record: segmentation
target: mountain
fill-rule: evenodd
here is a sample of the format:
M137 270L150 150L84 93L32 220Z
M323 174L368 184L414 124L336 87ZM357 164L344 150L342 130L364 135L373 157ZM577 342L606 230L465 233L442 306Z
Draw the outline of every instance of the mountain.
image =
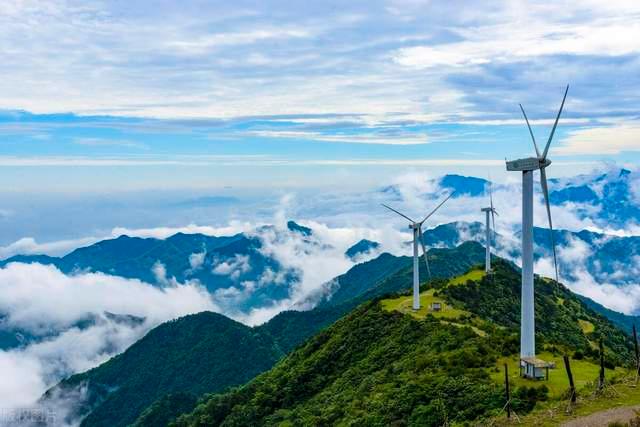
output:
M292 287L299 282L300 273L297 269L285 266L265 250L264 236L258 232L254 234L240 234L219 237L200 234L177 233L165 239L131 237L125 235L101 241L86 247L79 248L60 258L42 255L19 255L0 261L0 268L12 262L53 265L66 274L97 272L139 280L160 287L171 286L177 282L182 283L196 281L206 287L208 291L215 295L216 302L225 312L248 313L253 309L272 305L291 296ZM2 320L5 313L0 313L0 349L19 347L64 332L59 330L33 334L6 324ZM317 239L312 238L310 229L289 221L286 229L270 228L267 234L275 239L290 239L300 241L300 245L317 245Z
M71 394L81 386L89 397L74 409L73 415L86 417L82 425L99 425L122 426L130 424L148 407L145 419L152 420L170 412L170 408L181 406L193 396L220 391L231 385L241 384L252 378L260 371L271 367L277 359L341 317L363 301L391 292L402 291L410 287L411 259L384 254L376 259L357 265L336 279L338 289L335 300L330 298L311 311L288 311L280 313L264 325L252 329L218 315L203 313L163 324L118 356L92 370L68 378L52 389L42 398L45 405L54 398ZM483 258L483 250L479 244L471 242L454 249L440 249L430 254L434 276L444 278L460 274ZM203 369L212 369L212 373L204 374ZM247 373L234 376L239 370ZM220 374L222 368L230 374ZM257 365L249 370L249 363Z
M454 197L468 196L473 197L481 196L485 194L487 185L489 181L480 178L463 176L453 174L449 174L442 177L439 183L441 187L449 189L451 191L455 191L456 193Z
M269 331L272 336L276 337L281 348L286 352L291 350L324 327L329 325L361 303L386 295L404 291L410 287L412 282L412 259L408 257L397 257L387 254L382 254L377 258L368 262L356 265L345 274L334 279L337 289L333 295L320 303L317 307L309 311L283 311L268 322L260 327ZM477 242L467 242L453 249L432 249L428 252L433 279L453 277L480 263L484 258L484 250ZM420 274L423 279L427 277L426 268L421 263Z
M297 283L300 273L294 269L285 267L275 259L262 252L263 244L260 238L243 234L220 237L179 233L164 239L129 237L124 235L114 239L103 240L87 247L79 248L62 257L35 255L30 256L18 255L0 262L0 268L12 262L51 264L66 274L74 274L78 272L97 272L139 280L160 287L170 286L176 282L197 281L206 287L209 292L216 295L216 302L221 309L236 312L248 312L253 308L272 305L277 301L289 298L292 284ZM26 331L3 322L6 313L0 313L0 349L21 347L57 335L65 331L53 328L35 332ZM252 292L240 292L246 287L252 287ZM83 329L81 321L77 326ZM280 233L293 233L288 230ZM228 290L239 292L224 292Z
M580 300L587 306L594 311L608 319L620 329L631 335L632 333L633 325L637 325L635 326L640 329L640 316L630 316L611 310L584 296L577 295Z
M379 243L365 239L363 239L358 242L346 250L345 255L350 259L354 260L361 256L376 250L380 247Z
M628 267L635 265L640 257L640 236L619 237L584 230L577 232L565 230L554 230L554 239L559 250L564 249L575 254L571 263L563 262L562 257L559 261L560 275L575 282L580 279L579 273L584 270L595 279L596 283L608 283L620 286L637 283L636 269ZM467 240L474 240L484 243L485 236L484 225L478 222L454 222L440 225L423 233L427 246L446 247L454 247ZM494 246L496 252L517 260L520 255L519 232L512 236L505 236L498 233L495 237ZM535 260L542 258L550 259L552 255L548 228L533 227Z
M640 172L611 167L607 171L565 178L550 179L550 201L552 205L561 206L570 210L582 219L588 219L594 222L600 228L626 229L629 224L637 225L640 217L640 200L636 189L640 183ZM485 190L488 181L481 178L449 174L435 179L431 179L427 186L429 188L436 186L450 191L456 190L456 197L464 196L471 197L486 197ZM398 185L393 185L382 188L378 191L389 197L402 199L402 193ZM507 187L494 184L494 191L497 192ZM433 198L434 194L423 194L424 198Z
M299 233L304 236L308 236L312 235L312 230L309 228L298 224L291 220L287 222L287 229L293 232L295 232Z
M61 391L71 391L79 384L83 384L92 396L102 396L90 400L73 413L79 414L90 413L83 425L126 425L139 416L138 425L154 425L159 420L172 419L204 393L223 391L228 384L220 384L217 378L193 379L191 371L198 370L204 353L208 359L219 360L224 352L230 370L238 370L245 359L234 357L235 342L225 343L214 339L208 340L198 350L199 358L190 350L198 339L191 323L202 315L188 316L189 321L170 322L171 334L161 334L167 341L147 341L146 337L113 360L120 360L117 369L111 367L111 361L83 374L74 376L62 382L45 396L55 396ZM407 290L411 282L411 258L383 254L377 258L356 266L335 279L337 290L332 297L311 311L284 311L260 327L250 328L228 321L241 331L249 331L263 344L261 348L272 348L278 354L287 354L362 303ZM468 242L454 249L433 249L428 252L435 282L461 274L483 260L484 248L475 242ZM489 318L513 330L518 319L516 308L508 304L519 304L519 274L509 266L510 288L499 288L490 295L488 306L495 306L496 314ZM490 317L456 294L449 297L458 304L467 304L470 312L478 312L478 316ZM590 320L594 315L591 311L585 313L581 306L565 303L566 307L579 316ZM103 402L127 402L131 410L115 413L111 403L102 409ZM561 334L574 337L572 342L588 354L575 329L569 328ZM185 362L173 367L173 359L163 358L166 351ZM619 342L613 341L607 344L620 352ZM194 343L183 342L181 336L190 336ZM572 302L576 297L569 293L564 299ZM546 306L547 298L538 303L539 309ZM599 316L593 325L606 324ZM619 331L607 332L614 337L619 337ZM147 384L160 384L157 388L145 386ZM540 336L538 342L545 342L546 336ZM212 333L210 326L204 326L207 332ZM250 350L244 357L253 358ZM270 364L267 368L276 362L266 357ZM126 377L133 372L135 380ZM426 271L421 270L422 278L426 277ZM130 352L144 357L129 356ZM544 285L537 283L538 288L545 289ZM518 342L515 337L511 345ZM548 322L555 322L552 316ZM150 362L154 369L147 367Z
M580 205L573 207L582 211L585 216L595 216L600 224L616 228L623 228L630 222L637 224L640 213L640 204L635 191L638 184L638 171L632 171L625 169L612 168L607 171L598 175L584 175L561 180L557 180L557 184L553 186L550 195L551 202L559 205L568 203L573 204L585 204L584 208Z
M83 389L87 396L73 408L67 421L84 416L83 426L123 426L134 422L143 410L154 403L159 396L187 391L196 396L209 392L221 391L231 386L242 384L271 367L283 354L271 337L257 329L251 328L215 313L204 312L165 323L154 329L124 352L98 367L81 374L74 375L47 392L42 399L45 406L55 397L71 395L78 389Z
M231 425L399 425L436 426L486 421L504 406L502 376L493 374L502 359L518 353L519 273L509 262L497 261L493 275L472 272L458 279L435 281L432 288L423 288L423 298L440 298L450 307L449 312L422 314L402 311L403 301L410 301L410 296L394 296L365 303L291 353L273 368L242 387L204 398L194 411L179 418L176 426ZM536 299L538 350L553 353L580 353L589 360L585 365L594 367L598 352L592 348L601 336L605 341L605 358L608 367L619 366L630 358L632 346L630 339L610 322L590 309L561 284L538 278ZM531 411L537 402L552 398L548 384L531 382L527 385L514 385L512 407L520 416Z
M455 191L454 199L456 197L466 196L475 197L484 195L486 187L489 181L481 178L451 174L447 174L440 178L431 180L433 184L436 184L442 188L451 191ZM392 197L403 197L398 185L391 185L378 190L382 193ZM428 197L433 195L424 195Z

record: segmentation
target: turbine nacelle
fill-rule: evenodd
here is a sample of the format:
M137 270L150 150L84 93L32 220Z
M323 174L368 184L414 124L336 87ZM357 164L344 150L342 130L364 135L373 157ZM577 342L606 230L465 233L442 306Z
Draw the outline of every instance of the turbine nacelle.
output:
M545 168L549 166L552 162L548 158L542 159L535 157L530 157L506 162L507 171L532 171Z

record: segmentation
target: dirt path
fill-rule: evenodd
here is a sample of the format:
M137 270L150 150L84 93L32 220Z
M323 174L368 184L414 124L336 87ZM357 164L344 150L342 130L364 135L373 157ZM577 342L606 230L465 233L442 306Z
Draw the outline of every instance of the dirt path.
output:
M634 405L636 406L621 407L598 412L594 413L590 415L578 418L562 424L563 427L606 427L614 421L627 422L637 414L634 410L640 410L640 405Z

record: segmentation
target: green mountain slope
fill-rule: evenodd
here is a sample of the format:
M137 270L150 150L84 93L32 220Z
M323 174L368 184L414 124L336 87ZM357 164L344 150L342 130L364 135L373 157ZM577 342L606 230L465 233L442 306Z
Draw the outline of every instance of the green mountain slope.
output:
M621 329L631 335L633 326L633 325L640 326L640 316L631 316L608 309L600 304L584 296L579 296L580 299L590 308L608 319Z
M84 404L75 408L74 416L88 414L82 423L87 426L124 426L134 422L141 412L161 396L171 393L187 391L197 395L207 392L219 391L231 386L244 383L272 366L283 354L270 337L242 324L215 313L204 312L165 323L154 329L124 352L98 367L84 373L72 376L50 391L44 397L80 387L86 387L88 398Z
M486 338L477 336L471 329L441 324L435 320L420 322L399 313L383 311L378 303L374 302L361 307L297 350L270 371L260 376L246 386L226 394L213 396L191 414L180 419L177 424L181 426L210 425L238 426L243 425L403 425L411 421L414 425L441 425L444 405L461 420L476 418L501 405L499 387L495 386L482 368L490 368L497 356Z
M175 423L180 426L225 425L401 425L432 426L478 420L497 414L504 404L502 385L494 373L498 360L518 353L519 272L508 263L497 261L494 275L470 274L460 280L435 282L437 286L424 292L446 302L450 314L426 313L421 317L402 313L392 307L401 307L404 297L394 297L383 304L375 301L365 304L314 337L271 369L243 387L205 399L192 413L183 416ZM538 280L537 287L538 344L542 352L583 352L594 361L598 351L590 350L593 342L602 336L605 341L607 364L612 367L629 361L632 346L629 338L609 321L590 309L568 290L556 283ZM549 390L543 382L530 382L514 387L514 408L521 414L528 412L540 401L549 399Z
M598 337L603 337L607 351L607 357L617 364L621 364L630 357L631 342L626 334L609 320L588 307L581 298L553 280L536 277L535 286L536 342L537 351L542 351L547 344L568 348L595 356ZM478 281L470 280L455 286L447 286L437 292L441 296L483 319L512 330L518 330L520 323L520 273L509 262L497 259L493 275L484 276ZM587 333L585 325L590 325Z
M411 287L412 279L412 262L410 257L397 257L387 254L383 254L374 260L357 265L336 279L340 287L331 298L312 310L307 312L291 311L282 312L261 327L274 337L284 351L289 351L363 302L371 300L387 294L405 291ZM432 249L428 251L432 276L435 279L450 278L461 274L484 259L484 249L476 242L467 242L453 249ZM424 280L427 276L425 264L420 264L420 276Z
M205 313L192 316L160 326L121 355L92 370L63 381L56 390L72 389L83 382L89 384L89 402L76 410L76 414L89 414L83 425L127 425L155 402L154 408L149 408L146 420L159 419L184 402L183 395L166 396L180 392L198 396L206 392L217 392L231 385L242 384L273 365L281 355L288 352L353 309L362 301L391 292L401 291L410 288L410 259L383 254L376 259L356 266L336 279L340 285L338 296L307 312L289 311L281 313L265 324L252 329L231 321L223 322L224 317ZM432 270L440 277L450 277L461 273L483 258L483 250L476 242L453 249L436 250L437 256L432 259ZM237 347L233 335L227 341L218 330L222 327L206 324L219 321L240 337L250 334L247 342L258 341L257 352L244 346ZM263 363L235 378L232 374L244 369L251 358L259 359ZM193 372L213 366L214 362L220 364L211 375L194 375ZM221 381L228 377L215 375L223 366L235 380ZM199 342L196 324L203 329L203 342ZM244 352L241 357L236 357L236 352ZM165 357L165 353L171 354L171 358ZM261 349L268 354L259 354ZM121 404L125 409L118 409Z

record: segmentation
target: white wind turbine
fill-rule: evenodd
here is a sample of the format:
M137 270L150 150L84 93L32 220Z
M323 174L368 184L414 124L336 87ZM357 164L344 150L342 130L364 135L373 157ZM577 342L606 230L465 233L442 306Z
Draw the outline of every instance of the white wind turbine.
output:
M535 327L534 294L533 282L534 278L533 267L534 260L533 253L533 174L534 170L540 170L541 178L540 180L545 201L549 225L554 262L556 282L558 278L558 270L549 199L547 179L545 170L551 163L547 156L567 95L569 86L567 85L561 105L542 155L538 148L529 122L523 107L520 105L532 139L536 153L536 157L515 160L506 162L507 171L521 171L523 177L522 198L522 270L521 321L521 359L535 357Z
M488 182L490 201L490 206L481 209L481 211L486 213L486 221L485 225L486 239L485 270L488 274L491 269L491 249L493 241L492 236L492 231L495 236L495 215L499 215L498 214L494 207L492 197L491 185L491 181ZM491 219L492 224L490 224L490 215Z
M450 194L439 204L421 221L417 222L400 212L384 204L381 205L410 221L409 229L412 229L413 235L413 301L412 306L413 310L420 310L419 285L419 260L418 243L422 246L423 255L429 279L431 275L427 255L426 245L424 243L421 227L423 223L437 211L455 192L455 191Z

